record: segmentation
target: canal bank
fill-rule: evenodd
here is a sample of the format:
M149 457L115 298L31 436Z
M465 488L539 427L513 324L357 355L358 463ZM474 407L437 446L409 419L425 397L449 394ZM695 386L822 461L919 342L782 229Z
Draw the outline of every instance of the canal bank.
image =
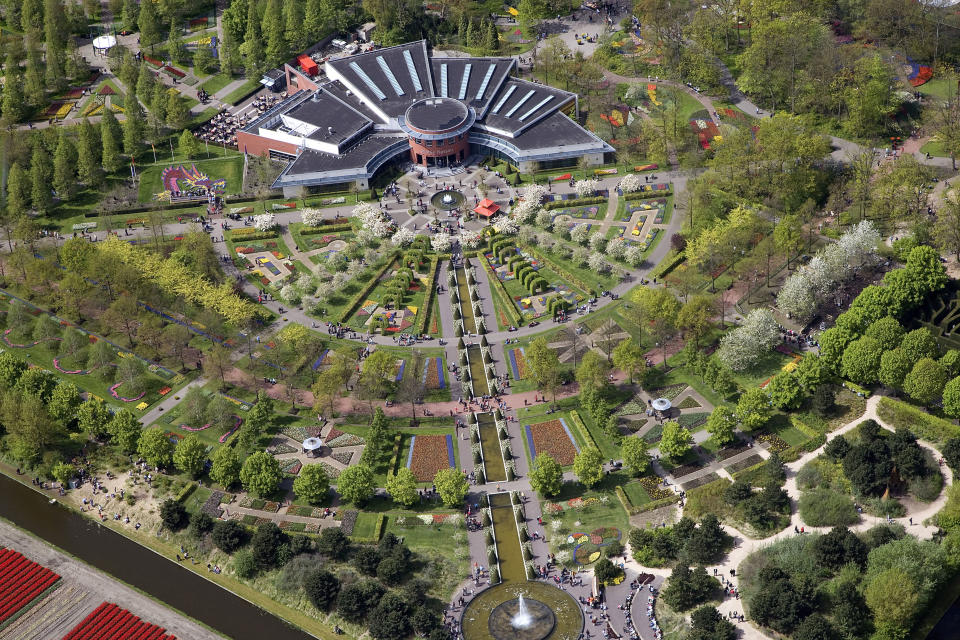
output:
M66 504L49 502L52 492L42 492L26 484L26 476L16 476L3 464L0 476L0 516L30 534L155 600L200 622L234 640L273 638L280 640L308 640L312 637L332 640L337 636L321 622L267 598L250 587L223 574L217 576L208 572L205 566L180 564L170 559L178 550L145 535L137 538L94 521ZM208 631L207 638L216 636Z

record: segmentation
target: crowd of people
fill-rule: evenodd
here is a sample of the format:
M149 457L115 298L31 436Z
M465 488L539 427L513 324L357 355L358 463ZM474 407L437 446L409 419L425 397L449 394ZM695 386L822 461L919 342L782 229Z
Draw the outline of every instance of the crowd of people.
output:
M209 121L198 128L196 136L202 141L219 145L236 146L237 142L236 132L248 123L253 118L249 116L242 116L231 114L225 107Z

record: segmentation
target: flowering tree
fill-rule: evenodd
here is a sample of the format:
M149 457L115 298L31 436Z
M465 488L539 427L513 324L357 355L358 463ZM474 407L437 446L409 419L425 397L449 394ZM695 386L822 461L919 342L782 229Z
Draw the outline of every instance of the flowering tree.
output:
M524 200L535 203L539 205L542 203L548 192L545 186L538 184L531 184L524 190L523 195Z
M518 223L514 220L506 216L499 216L493 223L493 228L499 233L507 235L515 235L519 229Z
M315 280L310 275L304 274L299 277L296 282L296 287L305 295L311 295L316 288Z
M721 339L718 356L723 363L735 371L741 371L749 368L755 364L764 353L768 351L780 341L779 328L771 312L766 309L758 309L753 311L746 317L743 325L731 331Z
M589 254L588 250L583 247L579 247L573 251L572 259L576 265L580 266L586 265L589 258Z
M593 196L600 187L600 182L596 179L586 179L584 180L576 181L574 185L575 192L579 198L583 198Z
M587 262L591 270L598 273L604 273L609 269L610 265L605 260L603 254L596 252L590 254Z
M805 269L801 269L789 277L784 283L777 297L777 305L779 309L790 317L802 322L807 321L813 314L816 308L816 301L814 292Z
M395 232L391 238L392 244L399 247L404 247L410 245L416 237L416 234L412 231L406 228L401 227Z
M589 235L589 229L587 224L578 224L570 231L570 236L573 241L581 245L585 244L587 242Z
M607 255L614 259L619 260L624 259L628 247L625 241L622 237L616 237L607 242L606 251Z
M281 298L288 304L298 304L301 298L301 294L293 284L286 284L281 288L280 293Z
M619 184L619 188L624 192L639 192L643 184L640 180L640 176L636 174L628 174L622 178Z
M257 230L263 232L271 231L276 225L275 215L271 213L264 213L254 217L254 225Z
M464 231L459 235L459 241L462 246L472 249L478 247L481 243L482 239L479 233L474 232Z
M549 231L553 225L553 216L551 212L546 210L541 210L536 214L535 221L535 225Z
M624 252L624 258L627 263L634 267L638 267L643 263L644 259L642 250L637 245L629 245Z
M596 252L602 252L607 244L607 240L602 233L598 231L589 236L589 244L591 249Z
M324 219L322 210L311 208L306 208L301 211L301 220L305 225L313 227L321 225Z
M448 252L452 245L452 240L451 236L445 233L439 233L431 237L431 247L435 252L442 253Z

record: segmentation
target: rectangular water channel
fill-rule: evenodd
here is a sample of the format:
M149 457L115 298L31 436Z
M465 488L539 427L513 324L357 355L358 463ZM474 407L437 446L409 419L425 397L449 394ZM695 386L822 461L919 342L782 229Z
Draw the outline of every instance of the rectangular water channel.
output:
M506 473L499 441L495 420L492 413L482 413L477 415L479 434L486 474L486 482L495 482L506 481Z
M473 395L476 397L488 396L490 392L480 347L476 346L468 346L467 349L469 370L473 389Z
M494 533L500 566L500 574L502 582L524 582L526 578L526 571L514 514L509 493L500 493L490 496L489 501L491 509Z
M457 267L456 272L457 288L462 316L464 333L476 334L476 323L473 311L473 303L470 298L470 295L467 283L467 277L463 267Z

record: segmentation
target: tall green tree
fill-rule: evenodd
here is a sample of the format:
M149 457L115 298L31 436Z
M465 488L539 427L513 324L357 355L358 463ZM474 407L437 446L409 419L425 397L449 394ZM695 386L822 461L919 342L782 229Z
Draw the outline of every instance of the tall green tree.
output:
M546 497L551 497L559 494L563 483L563 473L561 465L548 453L544 452L537 455L534 461L532 470L529 475L531 487L540 495Z
M75 192L77 181L76 169L77 165L77 153L67 134L67 128L61 127L59 132L58 143L54 156L53 169L53 187L61 201L71 200Z
M52 163L49 155L43 147L40 143L34 145L34 149L31 159L31 205L39 214L46 214L52 206L53 202L51 190L51 185L53 170Z
M249 9L243 47L246 57L246 66L247 74L252 77L257 76L263 71L266 58L260 20L257 10L257 2L250 0Z
M122 161L120 153L120 139L121 135L120 126L113 113L112 109L106 108L100 124L102 151L102 167L107 174L111 174L119 170L122 165Z
M588 488L592 487L603 478L603 457L600 451L595 447L585 447L574 459L573 468L578 479L582 484Z
M140 46L144 48L150 48L152 52L152 47L161 40L161 34L160 21L153 2L143 2L140 6L139 14L137 18L137 22L140 33Z
M124 103L124 119L122 128L124 152L132 157L136 157L142 147L146 125L143 110L133 90L128 90Z
M78 128L77 169L79 180L86 185L96 187L102 183L103 173L101 165L102 159L101 155L102 145L102 140L97 131L87 117Z
M22 75L20 71L20 61L12 50L7 55L4 67L5 74L4 79L2 109L2 122L7 126L20 122L25 112L25 106Z

